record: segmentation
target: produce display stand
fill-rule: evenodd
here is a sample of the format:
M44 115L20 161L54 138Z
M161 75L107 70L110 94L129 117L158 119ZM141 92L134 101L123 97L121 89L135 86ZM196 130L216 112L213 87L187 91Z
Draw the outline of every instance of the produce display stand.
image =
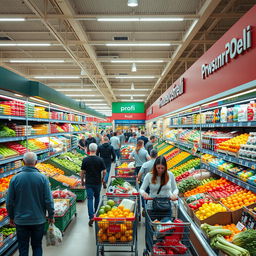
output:
M99 211L100 207L99 207L97 212L94 218L95 224L95 232L96 240L97 254L102 256L106 253L112 252L117 253L127 253L131 254L132 253L136 256L138 256L137 241L137 227L138 223L136 213L137 215L136 203L134 211L135 216L131 218L107 218L95 217L99 215ZM130 225L133 235L133 239L130 241L120 242L122 241L115 241L113 244L109 241L103 241L98 234L101 229L108 234L114 234L119 233L123 234L126 229L127 225ZM113 195L113 196L108 195L104 195L101 202L100 206L102 207L107 200L113 200L117 204L121 203L122 200L126 198L131 200L136 201L136 196ZM107 247L109 250L104 249Z
M115 176L126 177L133 177L135 174L136 176L135 172L135 168L128 168L130 167L125 168L121 168L115 167Z
M12 235L7 237L2 243L0 249L0 255L3 256L9 256L13 255L13 254L17 249L18 247L17 238L16 234L12 234Z
M141 220L141 203L140 199L139 186L137 182L137 176L130 176L126 177L122 176L111 176L111 179L117 178L121 177L125 182L129 182L137 191L138 192L130 194L128 193L118 193L112 192L114 193L108 192L106 194L108 196L116 196L114 195L121 196L129 196L131 195L136 196L137 212L138 210L137 215L140 222ZM109 191L109 188L112 184L112 179L107 189L107 191Z
M146 248L144 251L143 256L156 255L173 255L194 256L198 256L190 240L190 233L191 225L188 219L183 214L180 210L179 201L177 203L173 203L176 209L172 217L172 223L164 223L162 222L158 223L153 221L157 220L161 220L162 218L171 217L167 214L162 212L155 212L150 209L149 203L149 199L145 205L146 231L146 235L145 239L146 243ZM182 249L182 246L178 243L182 243L187 249ZM178 219L177 223L174 219ZM168 250L172 251L169 254ZM178 254L176 250L180 252ZM162 253L167 252L164 254Z
M87 152L86 154L85 151L78 148L76 148L76 151L84 156L88 156Z

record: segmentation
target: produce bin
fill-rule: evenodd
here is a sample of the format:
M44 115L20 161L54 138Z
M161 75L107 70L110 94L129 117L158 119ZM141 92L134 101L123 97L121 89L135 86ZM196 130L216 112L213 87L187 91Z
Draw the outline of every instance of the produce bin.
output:
M183 160L177 164L173 166L169 169L167 170L170 170L174 168L178 167L178 166L183 164L190 160L194 159L195 157L192 155L191 155L187 157Z
M80 177L79 174L78 174L75 172L62 165L59 164L50 159L51 160L49 160L44 163L47 163L53 165L55 167L60 169L64 171L64 175L69 176L73 176L71 175L75 176Z
M74 215L76 216L77 214L76 204L76 200L72 200L70 203L69 211L70 217L71 220Z
M89 155L82 150L78 148L76 148L76 151L81 154L85 156L87 156Z

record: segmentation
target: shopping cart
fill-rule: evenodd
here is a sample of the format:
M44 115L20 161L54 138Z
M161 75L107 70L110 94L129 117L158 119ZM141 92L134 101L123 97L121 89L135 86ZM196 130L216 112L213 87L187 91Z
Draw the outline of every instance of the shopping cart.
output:
M111 181L108 186L106 195L111 196L119 195L120 196L127 196L131 195L136 196L137 211L137 216L140 222L141 218L141 204L139 190L139 186L137 182L137 176L111 176ZM132 187L136 189L136 192L129 192L128 188L127 190L126 187L125 185L123 189L120 185L120 188L114 189L114 186L112 185L112 181L117 178L120 178L126 182L128 182Z
M135 170L135 169L133 166L132 168L128 167L120 168L122 167L115 167L115 176L130 177L132 177L136 175Z
M136 196L131 195L127 196L121 195L104 195L101 202L100 206L101 206L105 205L108 200L113 200L118 206L122 201L124 199L131 199L134 203L134 209L131 217L117 217L119 216L111 217L103 217L99 214L100 208L98 210L94 218L95 224L96 245L97 249L97 255L103 255L110 252L118 253L122 252L129 253L134 253L135 256L138 256L137 243L137 224L138 226L137 218ZM110 249L106 250L106 247Z
M169 255L198 256L190 240L190 227L191 225L186 218L181 212L179 207L180 201L174 202L172 205L172 214L168 213L160 212L155 212L150 209L152 204L152 199L146 201L145 210L145 234L146 248L143 253L143 256L148 256L163 255L167 256Z

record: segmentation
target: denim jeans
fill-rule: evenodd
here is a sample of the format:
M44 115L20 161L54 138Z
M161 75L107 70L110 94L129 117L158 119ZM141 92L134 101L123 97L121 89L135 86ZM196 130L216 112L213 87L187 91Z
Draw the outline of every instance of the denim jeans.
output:
M100 198L101 184L94 185L92 184L86 184L87 200L88 211L89 219L92 219L97 210L99 204ZM94 200L94 205L93 203Z
M109 164L105 164L106 168L106 174L104 178L104 182L107 183L108 181L109 176L111 168L111 163Z
M116 155L117 160L121 159L120 158L120 149L116 149L114 150Z
M31 244L33 252L33 256L41 256L43 255L42 246L42 241L44 232L45 224L44 222L44 224L34 225L16 225L17 238L19 251L19 256L28 256L29 254L29 244L31 238Z

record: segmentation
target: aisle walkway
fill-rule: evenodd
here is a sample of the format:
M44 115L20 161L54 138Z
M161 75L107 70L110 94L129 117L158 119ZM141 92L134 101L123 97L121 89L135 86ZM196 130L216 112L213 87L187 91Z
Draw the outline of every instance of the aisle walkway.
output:
M72 221L66 230L64 234L63 242L60 246L54 247L46 247L46 242L44 237L43 243L44 255L47 256L71 256L69 255L76 256L96 256L96 250L95 231L94 226L90 228L88 224L87 205L87 201L77 203L77 210L78 214L76 218L74 217ZM144 232L144 217L139 225L138 230L138 246L139 250L138 255L142 255L145 245ZM105 256L130 256L135 254L127 253L123 254L119 253L106 253ZM13 256L19 256L18 251ZM105 192L105 190L102 190L103 195ZM32 253L29 254L32 255Z

